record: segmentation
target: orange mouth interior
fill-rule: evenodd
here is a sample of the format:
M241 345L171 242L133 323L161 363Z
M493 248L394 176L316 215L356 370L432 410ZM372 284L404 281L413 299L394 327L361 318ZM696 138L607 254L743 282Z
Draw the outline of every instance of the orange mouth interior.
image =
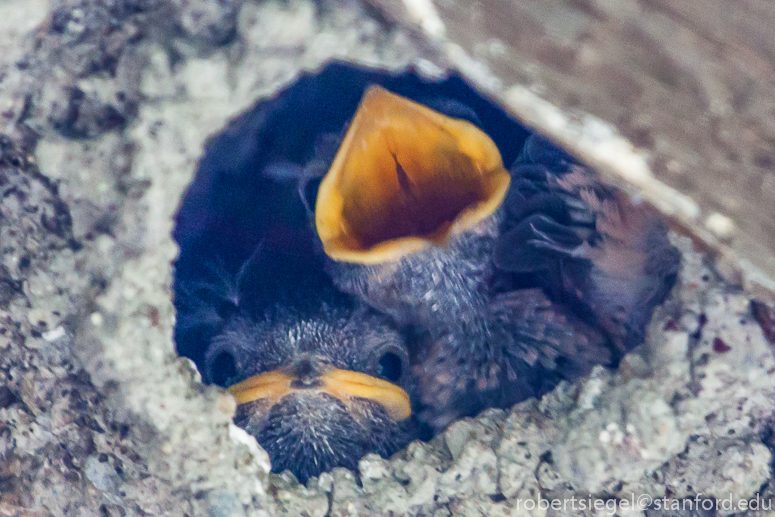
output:
M321 183L316 203L316 226L326 252L332 259L344 262L375 264L397 259L431 245L443 245L451 236L467 230L492 214L503 201L510 182L510 176L504 168L498 149L488 136L469 122L449 117L373 85L365 94L329 171Z
M406 420L411 414L411 403L407 392L398 386L391 383L363 373L337 369L334 369L319 377L320 384L312 388L295 388L292 382L298 379L279 370L264 373L251 377L228 388L239 404L263 399L275 404L286 395L297 392L324 392L334 396L349 406L354 398L371 400L383 406L391 418L396 421Z

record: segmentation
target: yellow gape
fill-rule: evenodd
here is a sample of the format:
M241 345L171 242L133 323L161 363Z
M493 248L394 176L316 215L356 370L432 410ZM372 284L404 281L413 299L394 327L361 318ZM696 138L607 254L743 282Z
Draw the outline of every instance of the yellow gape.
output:
M327 254L336 261L365 264L376 264L394 260L432 245L444 245L450 237L468 230L491 215L503 201L510 183L510 175L504 168L497 146L486 134L467 121L452 118L373 85L365 94L330 169L320 185L315 210L317 230Z
M331 394L349 406L351 399L358 398L371 400L383 406L390 417L396 421L406 420L411 414L411 404L408 394L400 387L384 380L363 373L338 369L333 369L320 376L320 384L312 388L293 388L293 382L297 378L278 370L262 373L249 378L228 388L229 392L236 398L238 405L257 400L265 400L273 405L286 395L297 392L323 392Z

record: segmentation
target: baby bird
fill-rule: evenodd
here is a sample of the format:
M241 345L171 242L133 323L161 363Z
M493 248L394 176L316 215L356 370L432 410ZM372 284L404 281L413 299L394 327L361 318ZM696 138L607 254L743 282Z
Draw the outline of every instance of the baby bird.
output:
M446 116L375 86L368 90L317 193L315 221L335 285L392 318L399 327L411 329L411 347L422 419L438 431L460 416L472 415L487 407L504 407L546 391L562 379L587 374L594 364L609 364L641 340L654 306L662 301L676 273L680 259L654 215L598 183L589 171L536 137L528 141L524 156L509 173L503 166L498 149L489 137L472 123Z
M236 282L240 308L213 339L205 357L205 378L226 384L239 403L234 422L250 433L269 454L274 472L291 471L301 482L335 467L355 468L359 459L369 452L387 457L406 445L413 436L407 350L403 338L388 320L333 288L327 275L316 267L308 254L296 255L292 252L260 246L242 268Z
M323 268L323 255L297 190L297 180L314 144L317 125L302 126L307 117L293 114L311 100L305 84L258 103L254 109L241 116L208 143L195 179L180 206L174 236L181 250L175 265L176 346L179 352L195 361L205 381L228 388L238 402L235 423L248 431L269 454L274 472L291 471L301 482L335 467L355 468L360 457L371 452L388 457L415 436L411 402L411 371L405 339L389 319L335 288ZM316 131L297 131L301 127L314 127ZM308 77L306 85L317 83Z

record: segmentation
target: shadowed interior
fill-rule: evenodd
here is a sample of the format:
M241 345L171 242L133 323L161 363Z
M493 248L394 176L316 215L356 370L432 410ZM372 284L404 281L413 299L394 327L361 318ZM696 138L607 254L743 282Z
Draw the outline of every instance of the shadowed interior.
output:
M511 179L503 166L499 151L490 138L471 123L449 117L373 85L366 93L332 165L320 186L316 207L316 225L327 254L336 260L360 263L378 263L395 259L431 244L443 244L449 236L466 230L493 213L502 202Z

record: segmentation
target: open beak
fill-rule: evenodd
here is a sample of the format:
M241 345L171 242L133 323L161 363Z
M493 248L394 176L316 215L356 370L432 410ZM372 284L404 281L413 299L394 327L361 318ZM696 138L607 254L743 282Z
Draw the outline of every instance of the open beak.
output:
M504 169L498 148L487 135L469 122L445 116L429 108L372 85L365 94L334 160L318 191L315 213L317 230L326 252L332 259L342 262L373 264L394 260L432 245L443 245L452 236L468 230L494 213L504 200L510 181L510 174Z
M319 377L313 387L295 387L294 382L298 378L277 370L256 375L229 387L228 391L236 398L238 405L261 399L267 400L273 405L286 395L297 392L324 392L334 396L349 406L354 398L371 400L381 405L393 420L400 421L407 419L411 414L411 405L408 393L399 386L363 373L338 369L333 369Z

